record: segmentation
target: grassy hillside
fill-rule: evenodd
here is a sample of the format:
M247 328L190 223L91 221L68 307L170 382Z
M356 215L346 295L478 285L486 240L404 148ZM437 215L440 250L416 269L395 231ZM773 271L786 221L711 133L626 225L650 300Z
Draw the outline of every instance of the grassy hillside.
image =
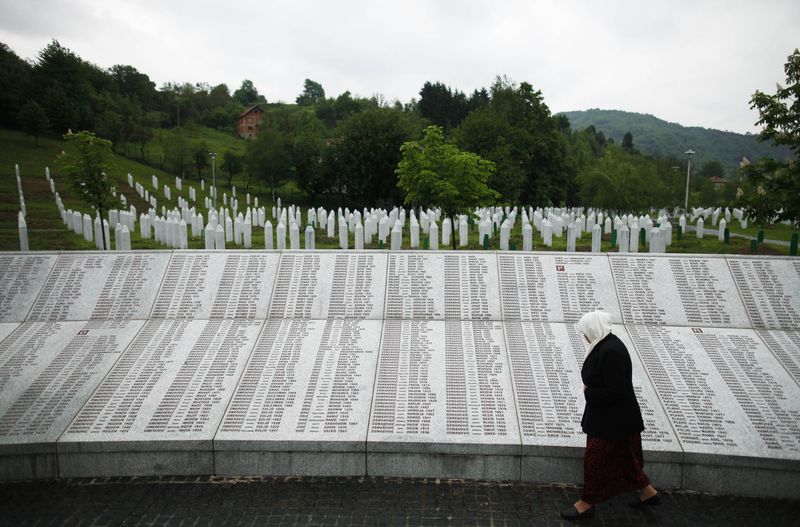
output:
M698 127L685 127L679 124L667 122L650 115L613 110L592 109L586 111L564 112L574 130L583 129L591 125L619 143L626 132L631 132L635 147L643 153L665 157L672 156L683 159L685 150L692 148L696 153L692 160L699 165L707 161L718 159L722 163L729 175L737 168L742 156L754 161L762 157L773 157L781 159L790 155L788 149L772 147L769 143L760 143L755 136Z

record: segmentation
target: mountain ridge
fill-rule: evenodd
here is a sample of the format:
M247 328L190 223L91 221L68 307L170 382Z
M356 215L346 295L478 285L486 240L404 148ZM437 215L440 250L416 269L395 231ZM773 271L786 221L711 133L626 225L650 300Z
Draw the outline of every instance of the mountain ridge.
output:
M778 159L786 159L791 157L790 149L782 147L774 147L769 143L759 143L757 134L743 134L695 126L685 126L663 120L653 115L617 110L591 109L587 110L560 112L555 115L563 115L569 118L572 130L581 130L591 125L619 144L626 132L630 132L633 137L634 147L642 153L662 157L685 158L684 153L689 147L696 152L692 160L699 166L708 161L719 160L729 176L734 174L743 156L754 162L763 157L772 157Z

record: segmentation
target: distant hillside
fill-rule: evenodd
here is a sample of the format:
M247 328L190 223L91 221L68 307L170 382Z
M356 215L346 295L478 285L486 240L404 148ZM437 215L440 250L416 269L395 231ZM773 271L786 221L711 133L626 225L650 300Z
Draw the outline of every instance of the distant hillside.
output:
M770 143L759 143L755 136L698 127L687 127L659 119L651 115L614 110L591 109L584 111L562 112L570 121L573 130L580 130L592 125L607 136L613 138L615 142L620 143L625 133L629 132L633 135L634 146L643 153L664 157L671 156L683 158L683 153L690 147L697 153L692 160L699 165L707 161L717 159L722 162L728 174L737 168L743 155L753 162L762 157L772 157L780 159L791 156L787 148L773 148Z

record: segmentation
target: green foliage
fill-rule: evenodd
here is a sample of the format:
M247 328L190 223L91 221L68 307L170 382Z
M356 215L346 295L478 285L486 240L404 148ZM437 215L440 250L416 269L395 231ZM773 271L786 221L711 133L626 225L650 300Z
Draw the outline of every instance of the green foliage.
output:
M574 193L573 182L574 170L569 161L567 136L560 130L560 121L553 118L539 91L535 91L530 84L524 82L518 85L499 77L491 88L491 98L488 104L472 112L452 134L461 149L470 151L494 162L498 168L491 185L502 193L502 198L508 202L523 202L543 204L570 202Z
M24 101L30 100L29 90L31 66L19 57L4 43L0 43L0 125L12 127L17 125L17 119Z
M440 207L449 218L455 219L457 214L469 214L475 207L493 204L500 194L489 188L487 183L495 167L493 162L484 159L473 153L461 151L454 145L445 142L443 128L433 125L426 128L422 141L406 141L401 148L402 158L397 166L398 186L405 192L405 203L427 207ZM453 235L453 248L456 242Z
M256 139L248 143L245 156L245 170L253 177L266 183L270 189L272 198L274 201L276 190L282 183L290 178L292 174L291 155L290 148L286 134L272 128L267 128L260 131Z
M115 194L115 187L107 175L113 167L111 160L113 155L111 142L96 136L92 132L82 131L75 133L68 133L64 137L68 144L68 149L57 157L56 163L60 171L69 177L70 187L82 201L95 208L103 223L106 212L112 208L119 205L119 201ZM107 242L103 235L103 247L107 248Z
M751 218L755 223L762 227L766 227L777 214L775 205L776 201L775 196L771 196L763 186L759 185L753 190L752 188L749 192L745 192L742 188L739 188L736 195L738 204L744 211L747 217Z
M442 83L425 82L419 93L420 97L417 107L422 116L434 124L442 127L447 131L459 125L468 114L470 110L467 98L464 93L450 88Z
M296 103L299 105L313 105L321 102L325 100L325 92L321 84L310 79L305 79L303 92L296 98Z
M666 186L658 176L658 171L655 161L627 152L619 146L610 145L605 148L604 155L594 163L583 167L577 177L581 189L579 195L581 204L623 212L647 212L652 207L658 207L668 204Z
M230 188L232 184L232 179L240 173L241 173L244 168L244 156L231 151L225 151L222 157L222 161L220 167L228 176L228 180L227 184Z
M245 79L239 89L235 90L233 96L236 101L245 106L260 103L267 103L266 99L262 94L261 96L251 80ZM221 95L218 90L215 95ZM222 102L226 101L223 97L221 101Z
M328 180L329 173L326 169L325 158L327 151L326 137L327 133L325 126L316 118L309 118L303 125L298 128L290 139L294 178L301 190L305 191L311 199L332 186Z
M327 169L333 176L335 190L346 194L353 202L365 204L382 203L389 205L398 201L400 197L396 184L395 170L400 159L400 149L402 144L416 135L417 131L412 121L403 113L387 108L374 108L352 115L337 128L327 160Z
M633 137L630 132L626 132L622 139L621 146L624 151L631 153L634 151L634 146Z
M756 123L764 126L759 138L763 141L770 141L777 145L788 147L796 156L800 155L800 50L796 49L787 59L784 70L786 75L786 87L779 86L775 94L771 95L756 91L751 100L751 108L758 110L760 117ZM800 226L800 165L796 159L783 162L772 159L765 159L756 164L743 167L743 173L753 182L761 185L757 188L764 190L763 199L770 200L777 213L779 219L791 221L795 226Z
M39 143L39 136L46 132L49 127L49 121L45 112L34 100L28 100L19 112L18 119L23 131L28 135L34 136L37 147Z

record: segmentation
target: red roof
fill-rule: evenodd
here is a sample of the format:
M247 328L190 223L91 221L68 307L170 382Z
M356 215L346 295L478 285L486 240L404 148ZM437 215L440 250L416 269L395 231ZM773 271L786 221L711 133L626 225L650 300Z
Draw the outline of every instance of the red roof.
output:
M243 111L236 119L240 119L251 113L257 109L262 113L264 113L264 110L260 108L261 107L257 105L253 105Z

